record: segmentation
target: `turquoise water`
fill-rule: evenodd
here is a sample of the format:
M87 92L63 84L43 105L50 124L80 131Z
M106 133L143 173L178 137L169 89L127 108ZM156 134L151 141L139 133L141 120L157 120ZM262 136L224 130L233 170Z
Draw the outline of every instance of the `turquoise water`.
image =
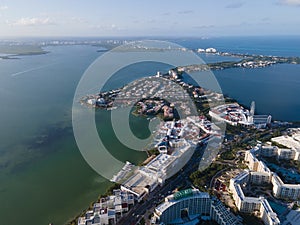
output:
M52 53L44 55L23 57L18 60L0 60L0 101L1 105L0 116L0 122L1 126L0 133L1 140L0 145L0 212L1 220L10 225L21 224L37 225L51 223L62 224L85 208L101 194L111 184L91 169L83 159L75 143L71 123L71 109L74 93L78 82L85 70L100 54L96 52L97 48L88 46L62 46L46 48ZM146 158L145 154L140 152L130 152L114 140L112 131L105 123L109 121L109 112L103 111L97 119L100 131L105 127L104 137L110 145L108 149L122 161L128 160L136 164ZM137 119L136 124L141 125L141 121Z

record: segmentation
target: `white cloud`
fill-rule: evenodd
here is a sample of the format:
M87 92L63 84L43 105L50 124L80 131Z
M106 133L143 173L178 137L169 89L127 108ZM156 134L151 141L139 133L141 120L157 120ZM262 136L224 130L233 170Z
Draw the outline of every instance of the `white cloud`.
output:
M89 22L85 19L81 17L76 17L74 16L70 18L70 21L76 23L87 23Z
M300 6L300 0L280 0L279 2L282 4L296 6Z
M46 25L54 25L55 23L49 18L40 18L34 17L32 18L21 18L16 21L13 23L12 24L12 25L21 26L29 26Z
M123 30L123 29L119 27L115 24L110 24L112 25L90 25L89 27L93 29L97 29L107 31L116 31Z
M8 6L2 5L4 6L0 6L0 11L5 10L9 9L8 8Z

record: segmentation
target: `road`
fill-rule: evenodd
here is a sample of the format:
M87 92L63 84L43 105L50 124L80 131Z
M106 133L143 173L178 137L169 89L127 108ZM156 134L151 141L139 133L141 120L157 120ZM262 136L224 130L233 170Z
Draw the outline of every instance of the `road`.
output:
M132 209L118 221L117 225L135 225L142 218L146 211L150 209L158 203L163 201L164 197L170 194L170 192L179 186L185 185L189 183L189 177L190 173L198 169L198 164L201 157L202 153L206 146L202 146L195 150L194 154L188 162L183 169L173 176L172 178L168 179L162 187L158 187L150 193L146 200L143 201L134 205Z

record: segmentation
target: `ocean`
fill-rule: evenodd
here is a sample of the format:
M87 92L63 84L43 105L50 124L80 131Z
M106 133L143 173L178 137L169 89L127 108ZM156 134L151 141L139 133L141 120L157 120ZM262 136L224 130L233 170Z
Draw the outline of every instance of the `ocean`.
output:
M85 209L94 200L112 184L100 176L89 167L82 157L76 145L71 124L71 110L75 89L83 73L92 62L103 53L97 52L97 47L83 45L75 46L51 46L44 48L51 53L43 55L23 56L19 59L9 60L0 60L0 122L1 126L0 133L0 216L3 223L12 225L23 224L37 225L53 223L62 224ZM300 121L300 101L297 97L300 89L300 65L287 65L283 64L265 68L251 69L231 69L216 71L214 73L224 93L236 99L245 105L250 105L251 101L256 101L256 113L271 114L275 120L292 121ZM201 48L214 47L222 51L287 56L300 56L300 37L248 37L238 38L185 39L176 39L170 40L189 48ZM128 160L137 164L146 158L146 154L141 152L133 152L116 141L109 123L109 111L96 112L96 117L99 133L103 136L113 155L122 161ZM167 72L170 66L152 62L133 65L118 72L106 87L107 89L119 87L137 78L154 74L158 71ZM142 131L141 137L149 135L148 130L142 128L147 126L148 120L141 118L133 118L133 130ZM207 62L214 62L222 60L238 60L230 57L225 58L205 54L200 56Z

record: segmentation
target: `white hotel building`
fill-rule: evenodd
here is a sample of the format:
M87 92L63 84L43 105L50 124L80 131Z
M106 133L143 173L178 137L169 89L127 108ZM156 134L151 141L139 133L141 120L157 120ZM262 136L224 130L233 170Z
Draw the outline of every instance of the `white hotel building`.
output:
M191 157L194 151L194 149L186 140L182 139L177 142L176 149L172 155L160 154L148 163L147 165L140 168L130 177L125 181L121 184L121 190L129 192L135 195L137 201L141 201L144 197L152 191L159 185L164 185L165 180L169 178L178 172L187 162Z
M278 175L274 173L272 177L273 191L274 196L282 199L297 200L299 200L300 198L300 184L287 184L283 183L283 182Z
M277 157L278 159L291 160L299 160L299 150L295 149L281 148L276 147L278 146L271 146L270 144L265 146L260 146L259 153L260 155L268 157Z
M251 213L256 210L258 216L261 218L266 225L275 225L280 224L279 220L276 213L274 213L267 200L262 197L254 198L256 197L246 197L243 192L242 187L246 186L248 183L253 184L257 184L272 183L273 187L273 195L278 198L293 200L300 200L300 184L285 184L277 174L273 172L261 161L255 155L262 155L268 157L276 157L280 159L299 160L299 152L295 149L282 149L272 145L263 146L259 143L256 147L246 152L245 156L245 160L248 164L249 170L245 170L236 177L231 179L229 188L233 195L233 198L237 207L239 211L247 213Z
M270 171L268 167L261 161L256 158L255 154L270 157L274 156L280 159L284 159L295 160L297 157L298 153L296 154L297 151L293 149L282 149L275 146L268 145L264 146L259 145L251 150L246 152L245 157L245 161L247 161L250 170L261 173L262 174L260 179L265 179L269 183L273 183L273 195L278 198L293 200L300 200L300 184L285 184L277 174ZM265 176L265 178L261 177Z
M239 211L246 213L251 213L255 212L258 217L261 218L265 225L279 225L280 223L276 213L274 212L273 211L268 202L265 198L261 197L248 197L244 195L242 188L242 186L246 185L249 181L251 184L251 173L248 171L250 170L246 170L234 178L233 177L230 181L230 191L232 192L235 203Z
M215 198L211 198L209 194L204 192L201 192L197 189L186 189L166 197L165 202L160 205L155 209L154 216L152 219L153 223L162 225L173 224L184 224L188 220L191 222L196 223L199 217L205 218L216 221L219 225L239 225L241 224L238 218L225 207L219 200Z
M158 143L161 143L162 140L168 137L169 144L173 151L169 154L167 154L167 151L162 152L148 163L147 165L141 167L135 171L133 175L123 182L121 186L121 190L130 192L134 195L137 201L141 201L144 197L152 191L159 185L163 185L166 179L170 178L178 172L189 160L192 156L194 152L197 142L197 138L195 138L193 134L193 130L197 130L195 125L190 121L186 120L177 121L177 125L174 121L164 123L164 124L161 128L161 134ZM159 149L160 150L159 146L155 146ZM176 126L179 124L181 126Z

